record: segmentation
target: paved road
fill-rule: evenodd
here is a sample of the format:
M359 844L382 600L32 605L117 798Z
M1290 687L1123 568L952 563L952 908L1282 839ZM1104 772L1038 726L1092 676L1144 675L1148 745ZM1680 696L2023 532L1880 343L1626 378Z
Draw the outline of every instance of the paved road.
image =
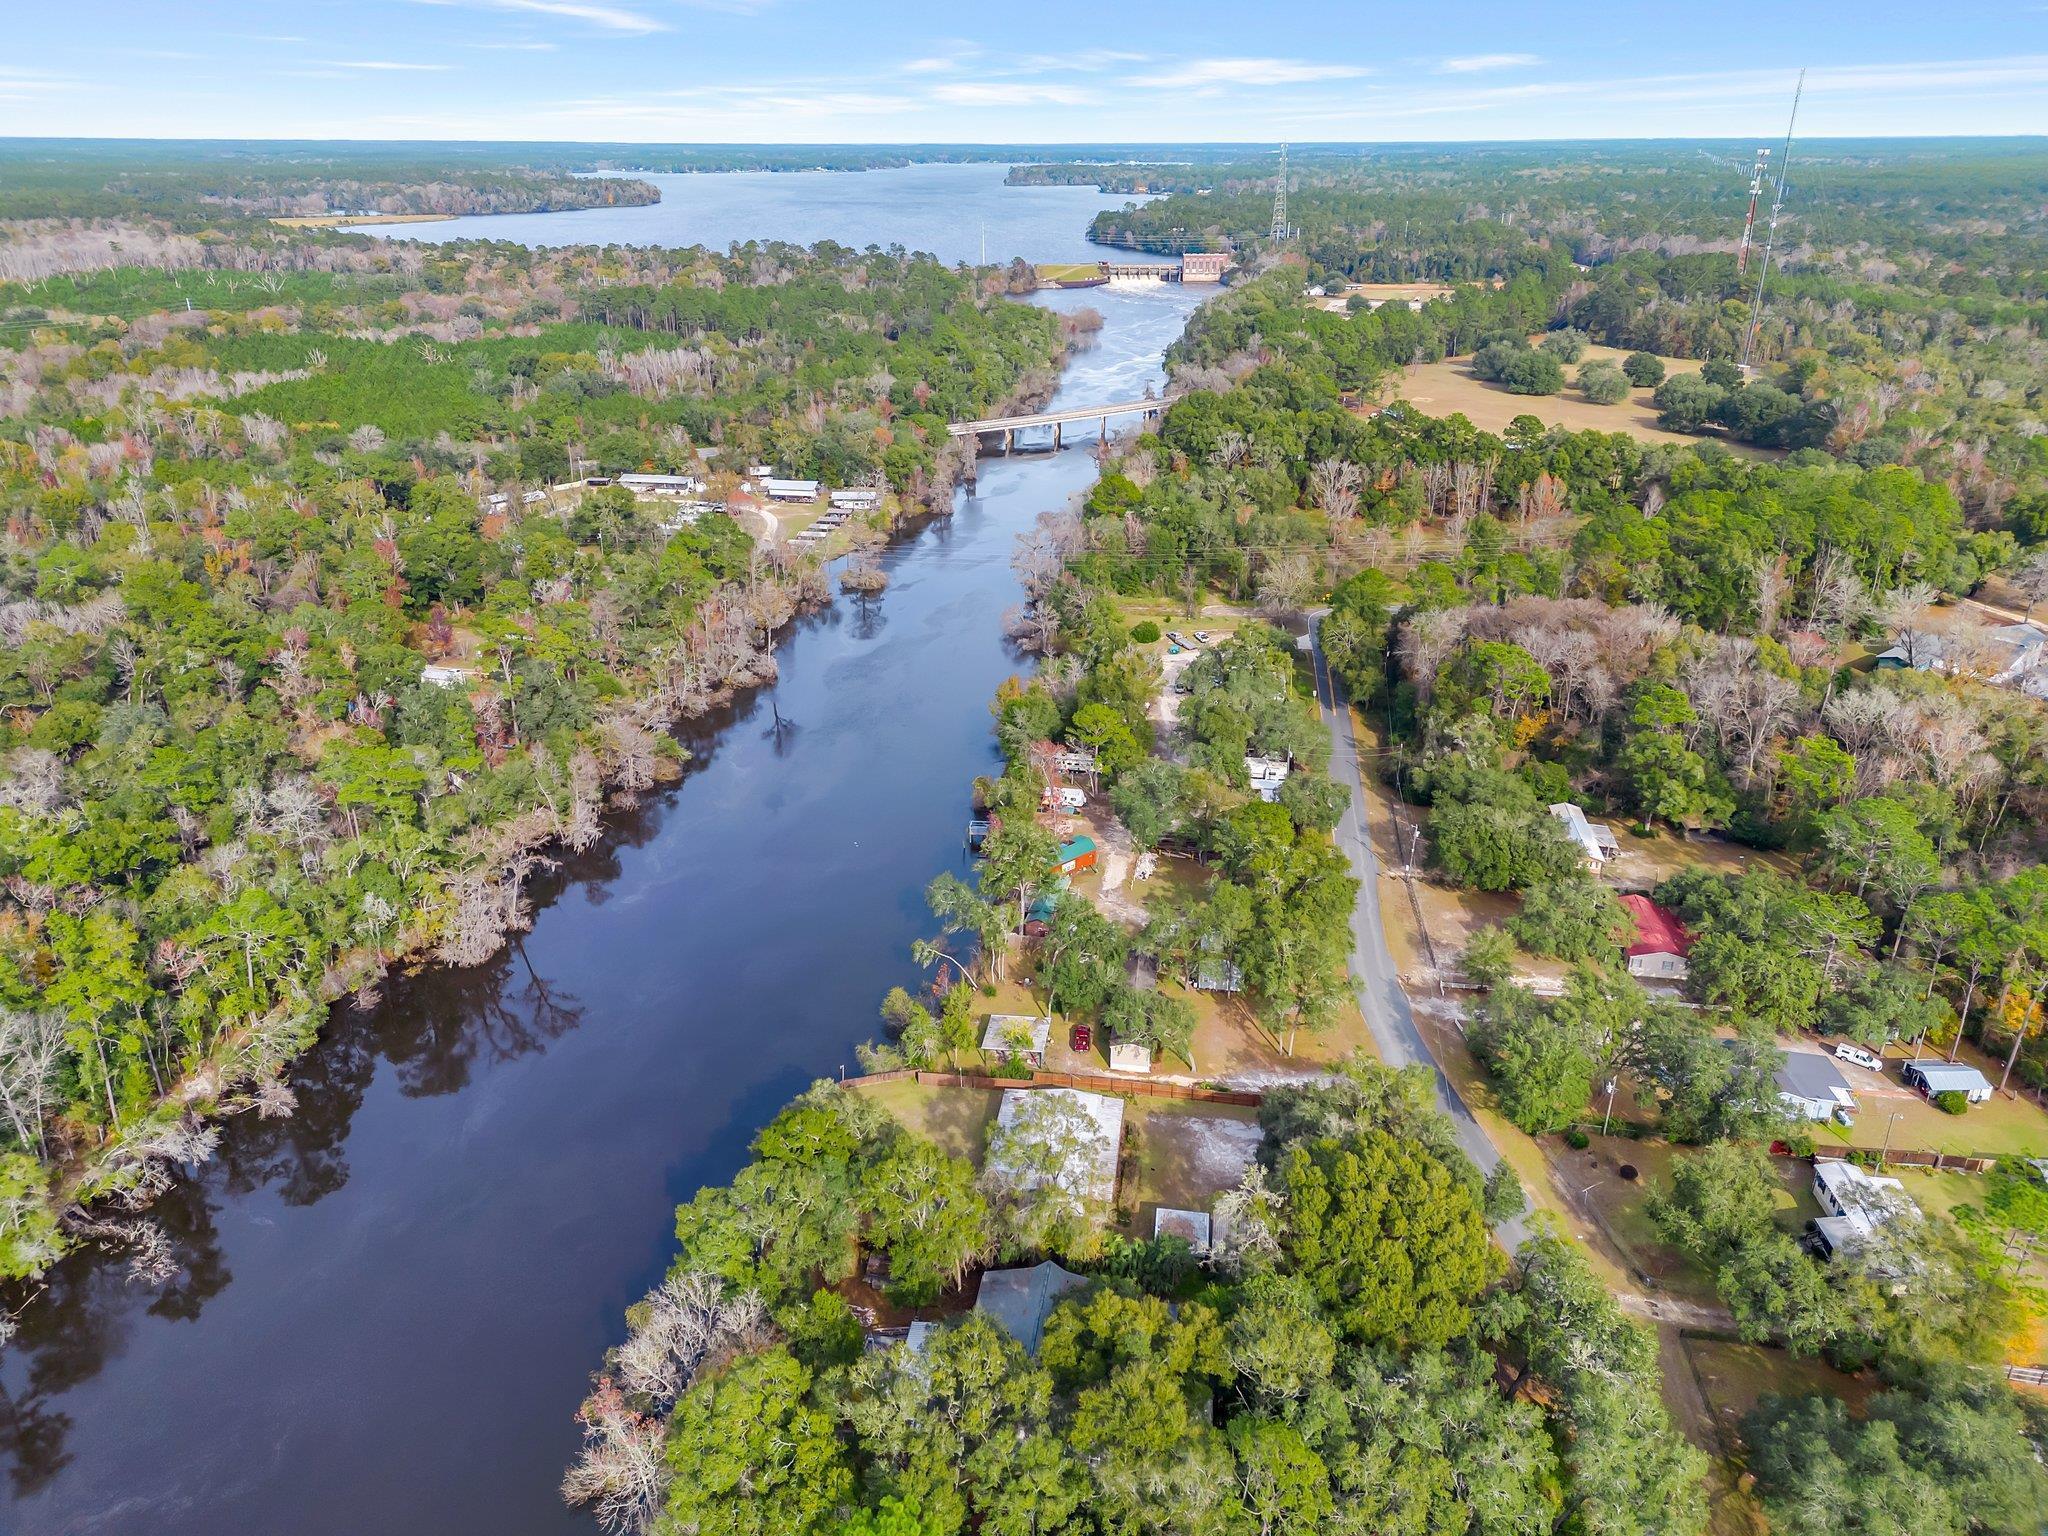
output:
M1460 1144L1483 1173L1489 1173L1500 1160L1499 1152L1442 1069L1416 1024L1412 1005L1400 981L1386 943L1380 908L1380 887L1397 877L1383 875L1368 830L1368 810L1377 804L1364 778L1351 710L1343 706L1338 686L1320 649L1317 621L1312 620L1313 656L1319 703L1334 740L1330 776L1349 789L1352 804L1334 834L1361 883L1352 919L1354 987L1365 1019L1384 1062L1396 1068L1418 1062L1428 1065L1436 1077L1440 1105L1452 1121ZM1525 1219L1516 1218L1496 1224L1496 1236L1512 1253L1531 1236Z

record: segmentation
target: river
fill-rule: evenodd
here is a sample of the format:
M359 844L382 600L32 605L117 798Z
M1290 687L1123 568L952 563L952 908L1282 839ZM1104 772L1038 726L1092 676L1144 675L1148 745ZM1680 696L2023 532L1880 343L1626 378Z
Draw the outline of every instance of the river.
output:
M0 1361L0 1461L11 1480L0 1531L171 1536L543 1536L592 1530L555 1491L578 1437L571 1417L626 1308L659 1277L673 1253L671 1208L703 1185L729 1179L757 1128L808 1081L848 1068L888 986L916 981L908 945L930 929L921 890L940 869L962 869L967 783L995 762L986 704L1001 679L1029 667L1000 637L1000 616L1019 596L1009 563L1015 536L1092 482L1092 457L1071 445L1064 454L991 460L951 515L899 535L885 555L890 590L864 615L848 600L797 625L780 650L781 680L685 733L693 758L682 784L613 819L605 845L566 862L536 890L537 920L522 944L474 972L433 967L394 982L371 1013L342 1012L293 1075L301 1111L286 1122L232 1121L217 1160L158 1204L185 1269L168 1289L136 1287L118 1267L81 1255L59 1266ZM1068 365L1059 403L1127 398L1160 379L1160 359L1202 291L1175 288L1048 294L1040 302L1103 312L1100 342ZM905 245L943 251L972 205L894 232ZM992 214L1011 194L996 178L980 198ZM778 190L817 179L770 176Z

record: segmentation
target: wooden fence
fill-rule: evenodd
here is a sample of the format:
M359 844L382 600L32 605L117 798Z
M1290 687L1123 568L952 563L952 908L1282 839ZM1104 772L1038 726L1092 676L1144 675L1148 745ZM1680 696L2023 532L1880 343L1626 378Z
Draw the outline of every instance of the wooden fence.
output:
M1866 1159L1935 1169L1939 1171L1987 1172L1996 1166L1998 1159L1990 1156L1946 1153L1913 1149L1848 1147L1817 1147L1814 1154L1815 1161L1828 1160L1845 1161Z
M921 1085L1003 1090L1024 1087L1064 1087L1124 1097L1154 1097L1255 1108L1263 1102L1258 1091L1219 1089L1142 1078L1036 1071L1029 1078L1007 1077L985 1074L924 1070L898 1069L844 1079L851 1084L914 1081Z

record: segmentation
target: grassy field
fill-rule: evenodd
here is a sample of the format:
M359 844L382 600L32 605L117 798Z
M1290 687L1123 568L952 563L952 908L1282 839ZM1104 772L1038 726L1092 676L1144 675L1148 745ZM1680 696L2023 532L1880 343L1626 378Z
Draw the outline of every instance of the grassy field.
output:
M1947 1115L1899 1080L1899 1064L1910 1058L1910 1051L1896 1048L1886 1053L1887 1070L1883 1077L1851 1066L1842 1068L1858 1101L1855 1126L1849 1131L1831 1123L1809 1127L1819 1147L1899 1148L1958 1154L2048 1156L2048 1114L2029 1097L2001 1094L1956 1116ZM1958 1054L1957 1061L1976 1067L1995 1085L2004 1065L1965 1042ZM1781 1041L1787 1048L1828 1051L1833 1047L1827 1040Z
M1036 269L1038 279L1043 285L1092 280L1101 276L1099 264L1095 262L1073 262L1069 263L1040 263Z
M855 1082L856 1089L882 1106L906 1129L931 1139L950 1155L964 1157L980 1167L986 1148L988 1133L1000 1104L1000 1094L994 1090L921 1085L912 1080L885 1082Z
M1718 439L1668 431L1658 426L1649 389L1635 388L1628 399L1607 407L1588 402L1569 381L1563 393L1551 396L1520 396L1470 374L1470 357L1459 357L1408 366L1391 388L1389 397L1402 399L1434 417L1461 413L1480 429L1501 434L1517 415L1532 415L1547 425L1578 431L1624 432L1639 441L1687 445ZM1567 379L1575 378L1578 367L1591 360L1619 361L1628 354L1609 347L1589 346L1579 364L1567 365ZM1695 372L1702 366L1697 360L1665 359L1668 373ZM1733 442L1726 444L1733 452L1755 458L1774 457L1768 450Z

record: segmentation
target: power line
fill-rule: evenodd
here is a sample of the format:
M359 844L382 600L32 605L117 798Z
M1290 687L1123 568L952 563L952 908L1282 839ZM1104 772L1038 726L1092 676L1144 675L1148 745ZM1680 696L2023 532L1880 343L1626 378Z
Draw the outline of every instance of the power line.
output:
M1786 135L1757 283L1738 365L1746 371L1750 365L1763 315L1765 285L1771 264L1780 216L1784 205L1790 156L1799 105L1802 96L1805 70L1799 74Z

